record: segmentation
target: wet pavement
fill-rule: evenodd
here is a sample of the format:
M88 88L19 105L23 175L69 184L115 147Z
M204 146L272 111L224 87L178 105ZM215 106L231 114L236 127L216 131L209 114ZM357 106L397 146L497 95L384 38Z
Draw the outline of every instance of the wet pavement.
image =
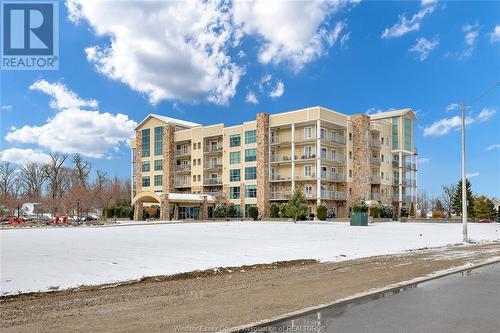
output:
M494 264L432 280L361 299L356 301L339 304L265 326L253 328L247 331L266 332L381 332L385 333L394 332L500 332L500 264Z

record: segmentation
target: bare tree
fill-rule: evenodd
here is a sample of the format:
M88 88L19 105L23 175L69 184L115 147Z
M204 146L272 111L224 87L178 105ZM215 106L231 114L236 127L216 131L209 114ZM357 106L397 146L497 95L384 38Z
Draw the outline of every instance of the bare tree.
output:
M116 177L112 180L105 180L103 186L100 191L98 197L98 202L100 207L103 211L104 219L106 221L108 217L107 215L108 211L108 208L117 203L119 199L122 192L122 185L119 179Z
M48 182L48 192L47 203L52 209L53 213L57 213L58 207L58 198L62 195L64 186L67 182L63 178L63 165L66 160L68 156L67 154L61 155L57 154L50 154L50 161L44 165L43 170Z
M421 218L425 218L427 217L427 213L432 209L432 198L429 197L426 191L422 191L418 193L417 200L417 204L418 208L420 211L420 216Z
M73 158L73 163L75 167L77 175L77 178L80 186L82 186L87 189L88 189L89 185L88 180L91 170L91 166L89 162L85 161L83 161L80 155L76 154Z
M442 196L442 201L444 209L450 218L451 218L452 208L452 202L453 196L456 190L456 186L453 184L449 185L443 185L442 188L443 191Z
M16 180L16 173L17 169L13 164L9 162L4 163L0 164L0 198L5 198L13 192Z
M43 186L46 180L46 175L43 169L43 165L39 163L31 163L23 166L20 170L19 178L23 188L25 197L32 199L36 201L40 200L42 195Z

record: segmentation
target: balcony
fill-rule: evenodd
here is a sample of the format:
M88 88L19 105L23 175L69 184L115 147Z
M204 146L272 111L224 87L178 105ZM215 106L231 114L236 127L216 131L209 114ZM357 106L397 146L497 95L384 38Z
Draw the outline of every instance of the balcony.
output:
M328 135L324 136L321 136L321 140L326 142L330 142L337 143L343 145L347 144L346 143L346 137L343 135L335 134L333 134L329 136Z
M307 160L314 159L316 158L316 154L303 154L305 155L300 155L299 158L294 159L296 160Z
M204 178L203 184L206 186L215 186L222 185L222 178L206 178L205 180Z
M205 146L204 151L206 153L222 153L223 149L223 147L219 145L207 145L209 146Z
M382 125L381 125L377 123L370 123L370 129L371 131L380 132L382 131Z
M175 167L175 171L178 172L190 172L191 168L191 165L189 164L182 164L180 165L176 165Z
M270 162L290 162L292 161L291 157L287 156L283 156L271 155L270 158Z
M413 197L410 195L403 195L402 200L404 202L411 202L413 201Z
M286 136L282 135L283 136L277 135L271 135L270 142L270 144L272 144L291 143L291 138L290 136Z
M371 183L374 184L380 184L381 182L381 177L378 175L372 175L371 178Z
M303 175L296 175L295 178L297 180L309 180L316 179L316 174L314 173L312 173L308 175L301 174Z
M285 177L278 174L271 174L270 177L270 181L290 181L291 179L291 177Z
M289 200L291 196L291 193L289 192L271 192L270 196L270 200Z
M222 169L223 166L222 163L216 162L205 162L204 165L204 169L206 170L208 170L213 169L211 170L218 169Z
M414 163L408 162L404 162L403 166L405 169L416 170L416 164Z
M376 192L372 193L370 193L369 199L372 200L380 201L381 197L380 193Z
M343 173L331 172L327 171L329 172L322 171L321 174L321 178L328 181L341 182L345 182L346 180L346 175Z
M310 141L314 140L316 139L316 135L317 134L313 133L309 136L306 136L302 134L295 135L295 139L294 142Z
M189 156L190 154L190 149L177 149L175 152L175 156L178 157L185 156Z
M396 168L399 168L399 161L392 161L392 166Z
M395 185L399 185L400 183L398 178L394 178L393 180L393 184Z
M372 138L371 143L371 147L375 149L381 149L381 142L379 138L373 139L375 138Z
M346 200L346 194L345 192L341 192L330 190L323 190L325 189L321 190L321 197L322 199L333 200Z
M402 182L403 186L412 186L413 181L409 179L403 179Z
M322 153L321 155L321 159L335 163L340 164L345 164L346 160L346 159L345 155L340 154Z
M187 178L183 179L177 179L177 177L174 181L174 187L190 187L190 179Z
M380 166L381 164L381 160L380 158L372 157L370 159L370 164L376 166Z

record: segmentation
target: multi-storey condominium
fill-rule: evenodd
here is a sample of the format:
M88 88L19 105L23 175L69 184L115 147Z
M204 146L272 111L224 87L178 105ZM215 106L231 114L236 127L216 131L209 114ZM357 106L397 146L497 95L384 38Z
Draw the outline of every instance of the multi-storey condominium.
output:
M256 119L234 126L226 127L222 124L204 125L152 114L139 123L136 129L136 139L131 141L132 155L132 200L136 207L136 219L142 219L143 205L160 205L162 219L177 218L209 218L216 202L233 203L242 217L246 216L249 207L257 206L260 218L269 217L269 207L272 202L279 204L287 201L294 189L301 190L308 199L311 213L315 213L316 207L323 202L336 217L347 217L354 202L361 199L377 201L384 204L393 204L396 209L409 205L416 200L417 186L417 154L413 138L413 122L417 119L411 109L402 109L370 115L361 114L347 115L318 106L299 110L275 114L258 113Z

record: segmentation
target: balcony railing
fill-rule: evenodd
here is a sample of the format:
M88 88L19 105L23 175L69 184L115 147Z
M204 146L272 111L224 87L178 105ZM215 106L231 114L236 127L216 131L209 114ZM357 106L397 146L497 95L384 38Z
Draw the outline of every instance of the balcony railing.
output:
M292 160L290 156L283 156L271 155L270 158L270 162L290 162Z
M316 154L305 154L303 155L299 155L297 159L296 157L296 161L298 159L303 160L310 159L314 159L316 158Z
M381 182L381 177L378 175L372 175L371 178L371 183L374 184L380 184Z
M178 172L186 172L191 170L191 165L189 164L182 164L180 165L176 165L175 167L175 171Z
M321 174L321 178L326 180L340 182L345 182L346 180L346 176L344 173L340 173L327 171L322 171Z
M303 174L301 175L296 175L295 178L297 180L311 179L315 179L316 178L316 174L314 173L312 173L308 175Z
M321 159L323 159L337 163L342 164L346 162L346 158L345 155L340 154L322 153L321 155Z
M204 165L204 169L221 169L223 167L222 163L209 162L205 162Z
M370 130L373 131L381 132L382 130L382 126L380 124L376 123L370 123Z
M379 158L371 157L370 159L370 163L371 165L380 166L381 164L381 159Z
M203 183L205 184L203 185L209 186L222 185L222 179L220 178L206 178L208 179L204 179Z
M190 185L190 180L188 179L175 179L174 182L174 186L177 187L189 187Z
M416 168L416 164L414 163L408 162L404 162L403 167L407 169L415 170Z
M371 147L373 148L380 149L381 147L381 143L379 139L373 139L372 137L371 143Z
M291 193L289 192L271 192L270 199L273 200L289 200L290 196L291 198Z
M372 200L380 201L381 196L380 193L374 192L375 193L370 193L369 199Z
M216 146L208 145L207 147L206 145L204 151L208 153L218 153L223 151L223 147L218 145Z
M345 192L341 192L330 190L323 190L325 189L321 190L321 197L322 199L341 200L345 200L346 198L346 194Z
M403 195L402 199L404 203L405 202L409 202L413 201L413 197L409 195Z
M406 186L411 186L413 183L413 181L409 179L403 179L402 182L403 185Z
M331 134L333 135L325 135L321 136L321 140L324 141L337 143L341 144L345 144L346 142L346 137L343 135L335 134Z
M315 140L316 138L316 134L314 133L312 133L311 136L306 136L303 134L296 134L294 139L295 142L306 141Z
M271 144L285 143L289 143L291 142L291 138L290 136L278 135L272 135L270 141Z
M183 156L190 155L190 149L177 149L175 152L175 156Z
M273 181L290 181L291 179L291 177L285 177L281 175L277 174L271 174L270 176L270 180Z
M392 161L392 166L398 168L399 166L399 161Z

